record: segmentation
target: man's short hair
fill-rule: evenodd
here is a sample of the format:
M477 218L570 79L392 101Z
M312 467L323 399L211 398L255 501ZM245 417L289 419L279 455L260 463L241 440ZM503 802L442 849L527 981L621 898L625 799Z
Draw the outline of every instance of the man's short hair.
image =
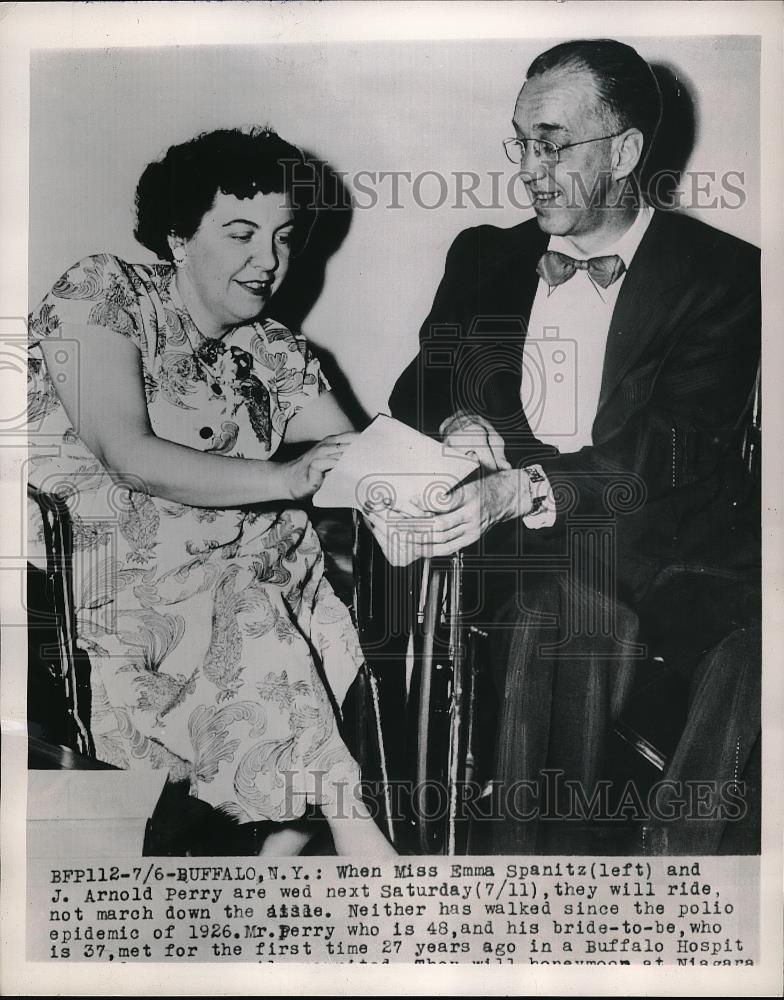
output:
M536 57L528 69L527 80L557 69L586 70L593 76L602 106L599 110L613 132L633 127L639 129L644 138L642 162L647 158L661 118L662 100L658 84L650 66L631 46L609 39L571 41L559 44Z

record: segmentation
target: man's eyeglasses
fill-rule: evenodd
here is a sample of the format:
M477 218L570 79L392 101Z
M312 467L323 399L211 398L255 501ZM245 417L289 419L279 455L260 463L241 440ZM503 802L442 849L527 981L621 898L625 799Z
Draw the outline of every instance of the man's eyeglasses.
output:
M562 150L585 144L616 137L624 133L620 132L610 135L602 136L560 145L545 139L532 139L513 137L502 140L507 157L510 161L516 164L522 163L531 150L535 159L549 165L556 165L559 161L560 154Z

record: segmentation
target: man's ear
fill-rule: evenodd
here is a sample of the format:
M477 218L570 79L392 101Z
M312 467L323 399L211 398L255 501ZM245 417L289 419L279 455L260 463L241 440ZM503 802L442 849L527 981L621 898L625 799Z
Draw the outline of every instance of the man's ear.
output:
M642 133L636 127L627 130L614 140L614 144L612 160L612 175L614 180L622 180L631 174L640 161L642 155L644 140Z

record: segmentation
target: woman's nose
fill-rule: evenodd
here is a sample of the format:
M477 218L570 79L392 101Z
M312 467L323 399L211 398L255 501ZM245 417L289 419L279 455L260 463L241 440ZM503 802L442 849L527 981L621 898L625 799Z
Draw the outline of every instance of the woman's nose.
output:
M272 238L261 239L256 243L252 244L251 251L250 263L254 266L258 267L266 272L272 272L278 268L278 258L275 247L274 242Z

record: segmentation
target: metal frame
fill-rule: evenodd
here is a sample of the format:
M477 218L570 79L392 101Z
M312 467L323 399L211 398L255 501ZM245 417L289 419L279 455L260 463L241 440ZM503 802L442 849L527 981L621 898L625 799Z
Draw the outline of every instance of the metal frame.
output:
M90 759L95 759L95 747L90 729L89 706L82 706L76 662L80 653L76 644L76 620L73 596L73 574L72 570L73 540L72 522L66 502L56 495L45 493L28 484L27 489L28 499L36 503L41 514L47 561L47 583L55 616L58 645L57 654L60 666L60 676L67 712L68 748Z
M481 660L480 646L487 633L463 621L463 554L458 552L447 560L423 560L420 604L415 635L415 657L419 669L417 705L415 787L423 789L415 816L417 843L422 853L462 854L467 848L467 825L461 813L461 790L474 780L476 757L476 692ZM431 819L426 794L433 779L437 782L435 794L437 814ZM442 802L441 787L446 791L446 802ZM436 742L441 735L443 744Z
M385 822L388 834L398 848L429 854L462 854L467 848L467 824L461 815L461 789L475 778L475 714L477 679L481 666L481 647L487 633L463 621L464 555L459 553L445 559L426 559L396 572L404 575L408 613L406 623L408 639L413 648L413 667L407 699L407 727L411 733L407 773L413 795L405 830L395 825L390 795L384 794ZM368 622L388 609L378 605L388 596L384 588L377 592L376 569L388 566L360 515L355 516L355 606L360 638L368 639ZM405 720L385 718L385 706L380 699L377 672L384 669L368 649L366 669L371 700L369 714L376 736L371 763L378 771L378 760L385 789L389 780L384 733ZM402 661L394 664L402 677ZM406 656L401 651L398 662Z

